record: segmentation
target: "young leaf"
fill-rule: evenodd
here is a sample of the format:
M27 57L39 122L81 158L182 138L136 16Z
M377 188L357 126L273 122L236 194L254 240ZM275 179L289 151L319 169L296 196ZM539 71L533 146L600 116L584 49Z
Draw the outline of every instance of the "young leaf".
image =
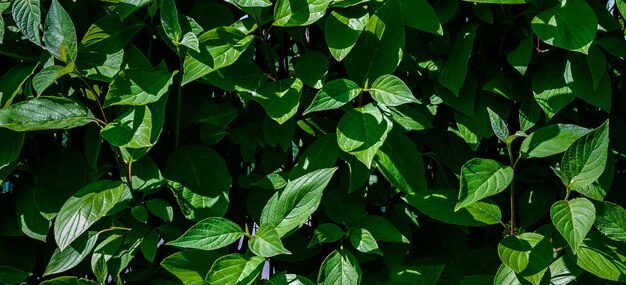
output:
M11 13L16 24L24 35L32 42L39 46L42 46L40 29L41 23L41 13L40 0L17 0L13 2L12 9L12 13Z
M225 218L217 217L212 217L203 220L197 223L185 232L182 236L175 240L168 242L167 245L183 248L187 248L205 250L209 251L218 249L229 245L240 238L243 234L242 229L236 224Z
M576 198L569 201L558 201L550 208L550 215L555 226L568 243L574 254L576 254L578 248L581 244L593 225L596 218L595 208L592 202L591 202L585 198Z
M312 24L325 15L327 6L333 1L329 0L311 0L307 1L289 0L278 0L274 12L274 20L273 25L285 27L304 26Z
M342 61L350 52L356 43L367 23L369 19L369 14L366 8L357 6L346 9L340 9L332 11L329 15L326 21L324 30L328 48L332 56L338 61Z
M337 168L326 168L314 171L294 180L290 181L283 190L279 191L272 196L263 209L260 220L261 224L268 223L275 224L277 233L282 237L302 225L317 208L321 201L323 190L330 181Z
M326 223L321 225L316 228L312 235L311 240L307 247L309 248L317 244L326 243L331 243L337 241L344 235L344 231L338 226L334 224L330 223Z
M379 108L372 104L369 104L363 107L351 110L342 117L337 128L337 140L340 148L344 151L353 155L369 168L371 165L375 155L378 150L385 141L388 134L392 128L392 121L384 115Z
M86 257L90 254L98 239L99 234L90 232L89 235L82 235L70 244L71 245L63 250L56 248L52 255L43 275L44 276L64 272L76 266Z
M43 39L47 50L56 58L66 63L70 63L76 60L78 48L76 32L74 25L70 17L58 1L59 0L53 0L49 11L46 17L45 26L45 31Z
M160 16L161 24L165 33L176 46L180 41L182 36L182 30L178 18L178 13L175 2L174 0L162 0L161 3Z
M259 256L268 258L274 256L282 254L292 254L284 247L279 235L275 228L275 226L270 223L266 223L261 225L254 235L250 238L249 243L249 247L252 252Z
M498 254L505 265L509 267L522 276L531 276L537 274L543 274L551 264L552 260L552 246L548 238L540 234L534 233L524 233L518 236L509 236L500 241L498 245Z
M417 103L418 101L413 95L408 86L399 78L393 75L382 75L374 81L368 90L373 99L382 104L389 106L396 106L408 103Z
M616 204L608 202L599 202L595 203L596 215L595 225L598 230L610 239L623 242L626 242L626 210L620 206Z
M455 207L455 211L468 206L484 198L489 197L504 191L513 180L513 171L512 167L504 165L494 160L475 158L464 164L461 170L459 201Z
M236 284L247 285L252 284L257 278L257 277L261 272L265 259L258 256L249 257L239 254L230 254L217 259L206 276L205 282L209 284L222 285Z
M582 136L590 132L590 130L576 125L562 124L555 124L546 126L535 131L525 138L520 147L520 154L522 157L537 158L547 157L553 155L563 152L572 145L572 143Z
M68 199L59 212L55 221L54 228L55 239L58 245L60 250L64 250L93 224L107 214L121 200L125 185L118 181L103 180L88 185L80 190L75 195Z
M104 107L116 105L126 105L139 106L144 105L158 101L162 96L168 92L169 87L173 82L173 77L175 73L170 74L166 72L136 69L126 70L120 72L111 83L104 103Z
M353 285L360 284L362 272L356 259L351 253L345 250L335 250L326 257L322 263L319 273L317 283L321 285Z
M93 115L90 110L80 105L73 100L61 97L43 96L14 104L0 110L0 127L11 129L15 131L26 131L43 130L72 128L82 126L93 121Z
M358 96L361 92L361 88L355 83L347 79L338 79L326 83L318 92L308 108L304 111L303 115L313 112L336 109L348 103Z
M608 119L603 125L576 140L565 152L562 159L561 168L565 176L565 180L567 189L578 189L586 186L597 180L602 174L606 165L608 152L609 136L609 123Z
M507 125L506 127L506 122L496 113L488 107L487 110L488 110L491 127L494 133L499 140L506 143L510 133L509 132Z
M382 256L382 253L378 247L376 240L368 230L363 228L353 227L348 232L349 239L352 245L358 250L364 253L368 253L377 254Z

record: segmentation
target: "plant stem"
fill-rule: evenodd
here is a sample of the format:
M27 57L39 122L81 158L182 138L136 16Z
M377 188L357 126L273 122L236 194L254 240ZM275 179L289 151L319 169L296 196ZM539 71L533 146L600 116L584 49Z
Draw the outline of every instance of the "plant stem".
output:
M110 227L102 230L97 233L99 234L110 231L117 230L130 231L131 229L132 228L120 227L112 226Z
M271 55L269 46L266 40L269 29L265 31L261 28L261 24L259 19L254 8L251 8L255 20L260 34L260 39L263 45L266 52L266 58L268 62L267 64L270 72L275 82L278 77L274 67L274 61L272 55Z
M515 234L515 196L514 181L515 169L520 158L520 156L518 156L514 161L511 147L508 143L507 146L507 151L508 153L511 166L513 169L513 178L510 185L510 236L514 236Z

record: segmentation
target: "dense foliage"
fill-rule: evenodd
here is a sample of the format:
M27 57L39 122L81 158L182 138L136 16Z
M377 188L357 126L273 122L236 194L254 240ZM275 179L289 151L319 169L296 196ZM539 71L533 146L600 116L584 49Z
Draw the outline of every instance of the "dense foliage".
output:
M92 0L0 0L0 284L299 284L604 284L626 281L626 117L626 44L624 37L625 0L436 0Z

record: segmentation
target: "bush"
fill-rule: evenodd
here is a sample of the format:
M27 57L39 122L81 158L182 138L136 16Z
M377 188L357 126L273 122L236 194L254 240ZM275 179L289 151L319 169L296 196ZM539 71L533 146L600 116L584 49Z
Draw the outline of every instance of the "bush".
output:
M0 284L91 284L391 284L607 284L608 280L626 283L626 199L624 194L626 146L625 56L623 1L567 0L377 0L198 0L194 1L150 0L80 1L1 0L0 5L0 183Z

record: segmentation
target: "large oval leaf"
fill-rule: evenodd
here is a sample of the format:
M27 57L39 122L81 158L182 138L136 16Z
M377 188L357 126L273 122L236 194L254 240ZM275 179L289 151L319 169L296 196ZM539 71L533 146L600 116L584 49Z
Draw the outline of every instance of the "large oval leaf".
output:
M182 236L175 240L168 242L167 245L185 248L197 249L210 251L211 250L215 250L229 245L240 238L243 234L242 229L236 224L227 219L220 217L210 217L199 222L194 225L183 234Z
M252 99L261 104L271 118L280 124L284 123L296 114L299 105L303 84L301 80L297 78L293 78L269 83L257 92L252 92Z
M111 83L104 103L104 107L116 105L133 105L135 106L149 104L157 101L167 92L169 87L173 82L173 74L157 70L153 71L149 70L133 69L120 72Z
M40 46L42 45L40 28L41 24L41 13L40 0L17 0L13 2L12 11L12 15L16 24L25 36L32 42Z
M312 112L336 109L348 103L358 96L361 92L361 88L357 84L350 80L346 79L338 79L329 82L324 85L316 95L311 104L303 113L305 115Z
M620 206L616 204L608 202L599 202L595 203L596 213L596 217L595 224L596 228L606 236L611 239L618 241L626 242L626 210Z
M457 210L468 206L484 198L500 193L506 189L513 179L513 170L510 166L506 166L494 160L487 159L475 158L465 163L461 170L461 177L459 197L459 202L454 209Z
M309 0L305 1L297 0L277 0L276 7L274 13L274 20L273 25L278 26L290 27L293 26L304 26L312 24L325 15L326 9L333 0Z
M118 181L103 180L88 185L80 190L74 195L68 199L59 212L54 225L55 240L62 251L89 228L94 223L103 217L121 200L125 185Z
M621 282L626 282L626 249L622 242L618 242L607 239L598 232L592 231L588 235L583 244L579 247L576 255L569 255L572 259L576 261L576 264L585 270L601 278Z
M582 244L583 240L592 227L596 217L594 204L585 198L577 198L569 201L558 201L550 208L550 213L553 223L557 229L566 240L574 253L576 253L579 246Z
M89 235L82 235L63 250L57 248L53 253L43 275L44 276L64 272L76 266L86 257L90 254L96 243L98 238L98 234L90 231Z
M336 250L331 252L322 263L319 273L317 282L321 285L355 285L360 284L362 273L357 260L351 253L345 250Z
M203 285L205 277L214 261L221 257L222 253L218 251L185 250L187 251L178 252L167 257L161 262L161 266L179 279L186 285Z
M552 254L553 248L548 238L540 234L534 233L524 233L518 236L510 236L503 239L498 245L498 254L505 265L509 267L522 276L530 276L538 273L545 272L552 262Z
M443 30L439 19L432 6L425 0L400 0L401 9L403 20L405 25L434 34L443 35Z
M47 50L56 58L67 63L75 61L78 50L78 46L76 32L73 22L68 14L57 0L53 0L49 11L46 17L45 26L45 31L43 39Z
M408 103L414 103L418 102L407 85L399 78L393 75L383 75L376 79L368 90L373 99L380 103L384 104L387 106L396 106Z
M26 131L73 128L84 125L93 121L93 115L90 110L69 99L61 97L42 96L18 103L9 106L0 110L0 127L7 128L17 131Z
M522 157L539 158L554 155L563 152L576 140L590 131L589 129L575 125L567 124L554 124L538 129L525 138L520 147L520 153Z
M532 21L531 25L533 30L541 40L549 44L566 49L576 51L581 51L586 53L596 34L598 21L594 12L590 6L584 1L577 0L575 1L568 1L562 5L560 3L555 6L544 11L537 15Z
M356 6L348 9L340 9L331 12L326 21L324 31L329 50L332 56L338 61L343 60L350 52L356 43L367 23L369 19L369 12L363 7Z
M424 166L422 158L413 142L405 136L400 134L391 134L377 152L375 161L377 168L391 184L406 193L412 193L426 190L426 180Z
M596 181L602 174L606 165L608 152L609 136L609 123L608 119L603 125L576 140L566 151L563 156L561 166L561 170L564 175L563 179L568 190L582 188Z

